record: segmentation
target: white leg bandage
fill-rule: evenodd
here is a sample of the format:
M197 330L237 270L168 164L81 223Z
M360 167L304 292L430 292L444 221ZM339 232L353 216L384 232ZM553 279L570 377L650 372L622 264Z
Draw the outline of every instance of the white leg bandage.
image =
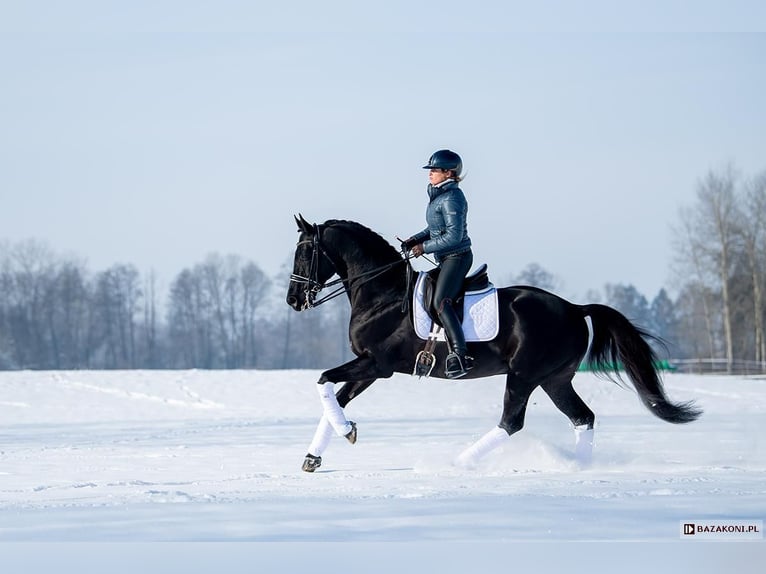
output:
M592 460L592 452L594 440L594 428L589 429L587 425L575 426L575 457L578 463L579 464L584 466L590 464Z
M326 416L323 415L320 420L311 443L308 450L308 453L314 456L321 456L328 446L333 434L333 429Z
M353 430L351 424L346 418L343 409L341 408L335 395L333 383L325 383L323 384L318 384L318 391L324 412L324 416L338 436L344 436Z
M496 427L487 433L471 446L462 452L458 457L456 461L457 465L465 467L472 467L483 457L491 451L508 441L510 437L506 431L500 427Z

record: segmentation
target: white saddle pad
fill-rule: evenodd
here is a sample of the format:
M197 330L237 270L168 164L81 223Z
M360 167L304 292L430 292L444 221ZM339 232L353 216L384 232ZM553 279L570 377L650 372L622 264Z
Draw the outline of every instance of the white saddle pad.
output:
M489 288L479 291L466 292L464 299L464 308L462 325L465 336L467 342L484 342L492 340L498 335L499 327L497 289L490 283ZM422 339L427 339L434 323L424 307L424 291L426 272L420 272L415 286L413 298L413 315L416 334ZM437 338L439 340L445 340L443 329Z

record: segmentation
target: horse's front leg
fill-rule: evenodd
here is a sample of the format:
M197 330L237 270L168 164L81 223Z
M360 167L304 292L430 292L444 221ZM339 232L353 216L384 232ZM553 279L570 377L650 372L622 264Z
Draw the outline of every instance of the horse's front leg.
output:
M332 369L326 371L322 373L317 383L321 385L329 382L334 383L350 381L373 381L378 378L385 378L389 377L393 374L393 370L384 371L373 357L367 355L363 355Z
M322 373L317 385L318 391L323 408L323 413L303 464L303 471L312 472L321 465L321 456L331 440L333 432L339 436L343 436L352 444L356 443L357 435L356 424L346 418L343 408L352 400L372 384L381 374L374 360L368 357L360 357L345 364ZM336 395L334 391L334 382L351 381L343 385Z
M318 425L308 451L304 465L304 470L311 472L317 468L321 463L321 457L329 444L333 434L334 430L326 416L323 414ZM365 381L349 382L343 385L336 395L338 401L341 408L345 408L348 403L371 385L376 379L370 379Z
M380 376L377 364L371 357L362 356L336 368L323 372L317 384L317 389L323 408L324 416L337 435L346 437L352 444L356 442L356 429L355 424L347 419L344 412L334 391L334 383L345 381L369 381L374 380ZM349 392L347 403L351 396Z

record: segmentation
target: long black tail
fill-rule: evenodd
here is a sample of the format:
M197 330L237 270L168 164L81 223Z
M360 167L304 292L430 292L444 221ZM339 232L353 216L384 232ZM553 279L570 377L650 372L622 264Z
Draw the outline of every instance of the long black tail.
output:
M696 420L703 412L694 406L693 401L678 404L670 402L665 393L657 368L657 357L647 341L658 338L632 324L623 314L608 306L597 304L581 306L584 315L591 317L593 336L589 353L587 359L595 371L618 383L620 366L624 369L637 391L643 404L656 416L670 423L686 423Z

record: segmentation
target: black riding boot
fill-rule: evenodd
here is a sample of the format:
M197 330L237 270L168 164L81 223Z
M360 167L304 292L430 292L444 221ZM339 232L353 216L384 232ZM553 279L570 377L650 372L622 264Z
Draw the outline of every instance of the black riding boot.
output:
M445 373L448 378L452 379L464 376L467 372L473 368L473 358L467 355L467 349L464 334L458 318L451 304L445 303L439 313L439 318L444 328L451 351L446 360Z

